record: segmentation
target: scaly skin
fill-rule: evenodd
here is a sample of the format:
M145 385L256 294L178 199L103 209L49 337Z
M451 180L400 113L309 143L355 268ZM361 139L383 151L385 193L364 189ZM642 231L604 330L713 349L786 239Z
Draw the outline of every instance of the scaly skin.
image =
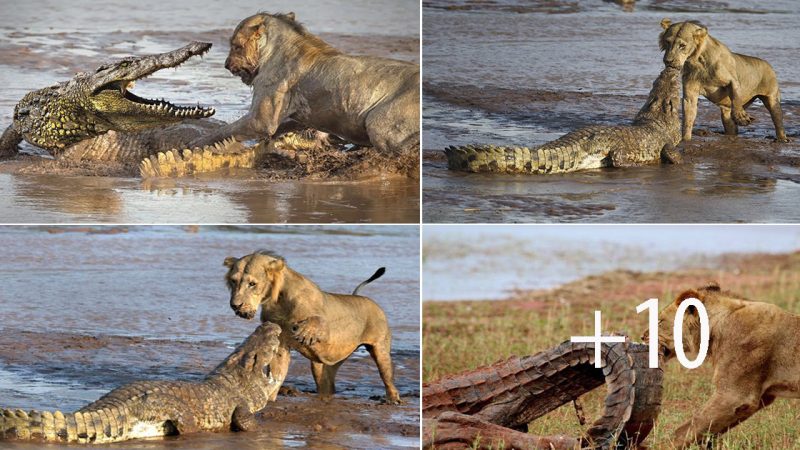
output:
M648 350L644 344L621 343L603 346L602 357L604 364L602 369L594 369L594 345L567 341L550 350L526 357L513 357L490 366L451 376L423 386L423 446L427 448L468 448L479 438L480 448L531 448L538 449L609 448L616 443L635 447L649 435L660 410L662 370L648 368ZM608 384L604 414L579 438L561 436L541 437L526 433L528 423L604 384Z
M571 132L556 140L535 148L486 145L454 147L448 147L445 151L450 169L472 172L516 173L537 174L564 173L603 167L624 167L655 163L664 159L674 162L677 157L673 152L673 147L681 141L680 118L679 114L680 96L679 70L666 67L654 82L647 101L630 126L591 126Z
M214 114L213 108L190 107L177 106L163 100L150 100L139 97L128 90L134 82L165 68L176 67L192 57L202 55L210 49L210 43L194 42L179 49L164 53L139 57L129 57L103 65L94 71L77 73L71 80L28 93L15 107L13 123L0 142L4 144L0 154L10 154L20 139L47 150L56 156L65 148L80 141L100 135L110 130L131 132L178 123L185 120L209 117ZM9 149L9 143L15 144Z
M232 138L227 139L220 143L202 148L177 150L182 146L161 145L161 148L172 148L172 150L161 151L144 158L139 165L139 170L141 178L164 177L178 177L201 173L211 172L225 168L255 168L259 166L263 156L267 153L279 149L288 152L312 149L326 142L328 134L308 129L303 132L289 132L274 140L274 145L270 146L265 142L261 142L252 146L246 146Z
M255 425L253 414L265 407L271 395L276 393L281 384L265 373L278 347L280 327L271 323L263 323L223 362L201 382L173 381L138 381L113 390L96 401L72 413L11 410L3 409L0 418L0 439L32 440L50 442L106 443L138 438L190 433L200 431L247 430Z

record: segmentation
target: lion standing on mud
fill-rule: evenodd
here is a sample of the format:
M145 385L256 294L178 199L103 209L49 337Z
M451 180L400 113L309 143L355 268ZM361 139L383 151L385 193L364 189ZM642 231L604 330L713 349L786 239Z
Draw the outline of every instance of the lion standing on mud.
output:
M713 378L715 393L695 415L675 431L674 442L681 449L724 433L770 404L778 397L800 398L800 362L797 357L800 349L800 316L787 312L772 304L750 301L721 290L717 283L705 287L685 291L659 314L658 338L660 352L666 361L674 356L673 318L680 303L687 298L696 298L702 302L708 314L710 329L710 342L707 357L714 369ZM683 336L687 348L696 353L700 345L700 323L697 309L690 307L683 323ZM642 340L647 341L648 336L646 332Z
M273 137L287 131L308 127L334 134L357 145L372 146L382 151L397 153L418 151L420 135L419 112L419 68L417 64L376 57L346 55L310 33L296 21L294 14L274 14L260 13L244 19L237 27L230 41L231 47L225 66L232 73L240 77L244 83L253 87L253 97L250 109L246 115L209 136L195 142L192 146L210 144L232 136L239 140Z
M665 65L683 70L683 141L690 141L697 112L698 97L702 95L720 108L725 135L737 135L739 125L749 125L753 120L745 111L756 99L760 99L770 114L775 128L777 142L787 142L780 103L780 92L775 72L768 62L762 59L732 52L722 43L708 34L708 29L697 21L673 23L666 18L661 21L662 32L659 37L660 49L665 52L663 60Z
M358 286L351 295L329 293L322 290L311 280L289 268L282 257L266 251L260 251L240 258L228 257L223 263L229 269L225 278L231 293L230 305L237 315L251 320L261 306L261 320L278 323L282 330L280 347L270 366L272 375L283 383L290 363L290 349L296 350L311 361L312 374L321 398L331 398L335 392L334 380L339 367L359 346L363 345L376 363L382 380L385 385L387 402L401 404L399 393L394 385L391 355L391 333L384 311L373 300L356 294L360 288L383 275L383 268Z

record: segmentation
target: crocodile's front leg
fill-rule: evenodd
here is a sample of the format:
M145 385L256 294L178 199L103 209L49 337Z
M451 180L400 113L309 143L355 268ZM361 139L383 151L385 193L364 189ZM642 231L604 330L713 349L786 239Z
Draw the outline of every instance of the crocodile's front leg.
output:
M667 143L661 150L661 158L662 162L672 164L683 164L683 156L682 152L671 143Z
M23 139L22 135L16 130L12 123L4 132L0 138L0 157L8 157L16 155L18 151L17 146Z
M246 404L242 403L235 408L231 419L231 426L232 430L245 432L254 430L258 424L254 414L251 412Z

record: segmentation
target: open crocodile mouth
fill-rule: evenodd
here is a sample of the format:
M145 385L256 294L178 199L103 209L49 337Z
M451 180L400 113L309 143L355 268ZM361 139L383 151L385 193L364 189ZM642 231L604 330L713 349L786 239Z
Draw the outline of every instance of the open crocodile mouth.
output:
M154 73L167 68L176 68L191 58L204 55L211 47L211 43L194 42L179 49L160 54L127 58L99 67L93 77L96 80L92 94L92 100L100 112L128 115L139 115L147 117L177 119L198 119L212 116L215 112L213 107L191 106L180 106L162 99L158 100L141 97L131 92L135 85L136 81L143 80Z
M129 103L127 106L134 110L140 111L145 114L183 119L195 119L211 117L216 113L214 107L203 107L199 105L193 106L183 106L177 105L163 99L158 100L141 97L131 92L135 84L135 81L127 80L121 80L109 84L102 87L96 95L107 95L118 96L125 101Z

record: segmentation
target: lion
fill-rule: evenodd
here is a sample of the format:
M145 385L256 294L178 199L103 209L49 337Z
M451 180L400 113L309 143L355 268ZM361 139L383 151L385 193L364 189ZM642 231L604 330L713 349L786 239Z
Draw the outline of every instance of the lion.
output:
M270 365L271 374L282 383L285 378L290 362L290 350L294 349L311 361L312 374L320 397L329 400L335 393L335 377L340 365L362 344L375 361L386 391L386 401L400 405L400 396L394 384L391 356L391 333L384 311L373 300L357 294L360 288L382 276L386 269L380 268L368 279L357 286L352 295L328 293L322 290L312 281L287 266L283 257L268 251L262 250L240 258L227 257L223 265L229 269L225 277L231 293L230 306L238 316L252 320L260 305L262 322L270 321L279 324L282 330L280 349Z
M754 119L744 111L756 99L760 99L770 114L776 133L776 141L788 142L783 125L783 118L780 102L780 94L776 74L768 62L758 58L731 52L728 47L708 34L708 28L695 21L673 23L666 18L661 21L662 32L659 37L660 49L665 52L663 60L665 65L683 70L683 141L691 141L692 129L696 117L698 96L702 95L720 108L725 135L737 135L739 126L749 125Z
M236 28L230 40L230 51L224 66L253 89L252 104L246 115L212 134L193 142L192 146L212 144L232 136L238 140L269 138L286 132L309 127L338 136L357 145L370 146L386 152L403 152L418 150L420 138L420 73L418 64L377 57L346 55L309 32L297 22L294 13L282 14L259 13L244 19Z
M665 362L675 355L673 328L676 310L682 301L689 298L696 298L703 304L707 312L710 326L710 342L706 358L713 366L714 394L696 414L676 430L674 440L678 448L685 448L708 439L710 441L748 418L774 401L777 397L800 398L800 362L797 357L800 346L800 316L785 311L773 304L750 301L720 289L719 284L713 283L704 287L683 292L659 314L658 339L660 353ZM685 349L696 353L700 346L700 323L698 310L690 305L685 315L682 330ZM647 343L647 331L642 338Z

